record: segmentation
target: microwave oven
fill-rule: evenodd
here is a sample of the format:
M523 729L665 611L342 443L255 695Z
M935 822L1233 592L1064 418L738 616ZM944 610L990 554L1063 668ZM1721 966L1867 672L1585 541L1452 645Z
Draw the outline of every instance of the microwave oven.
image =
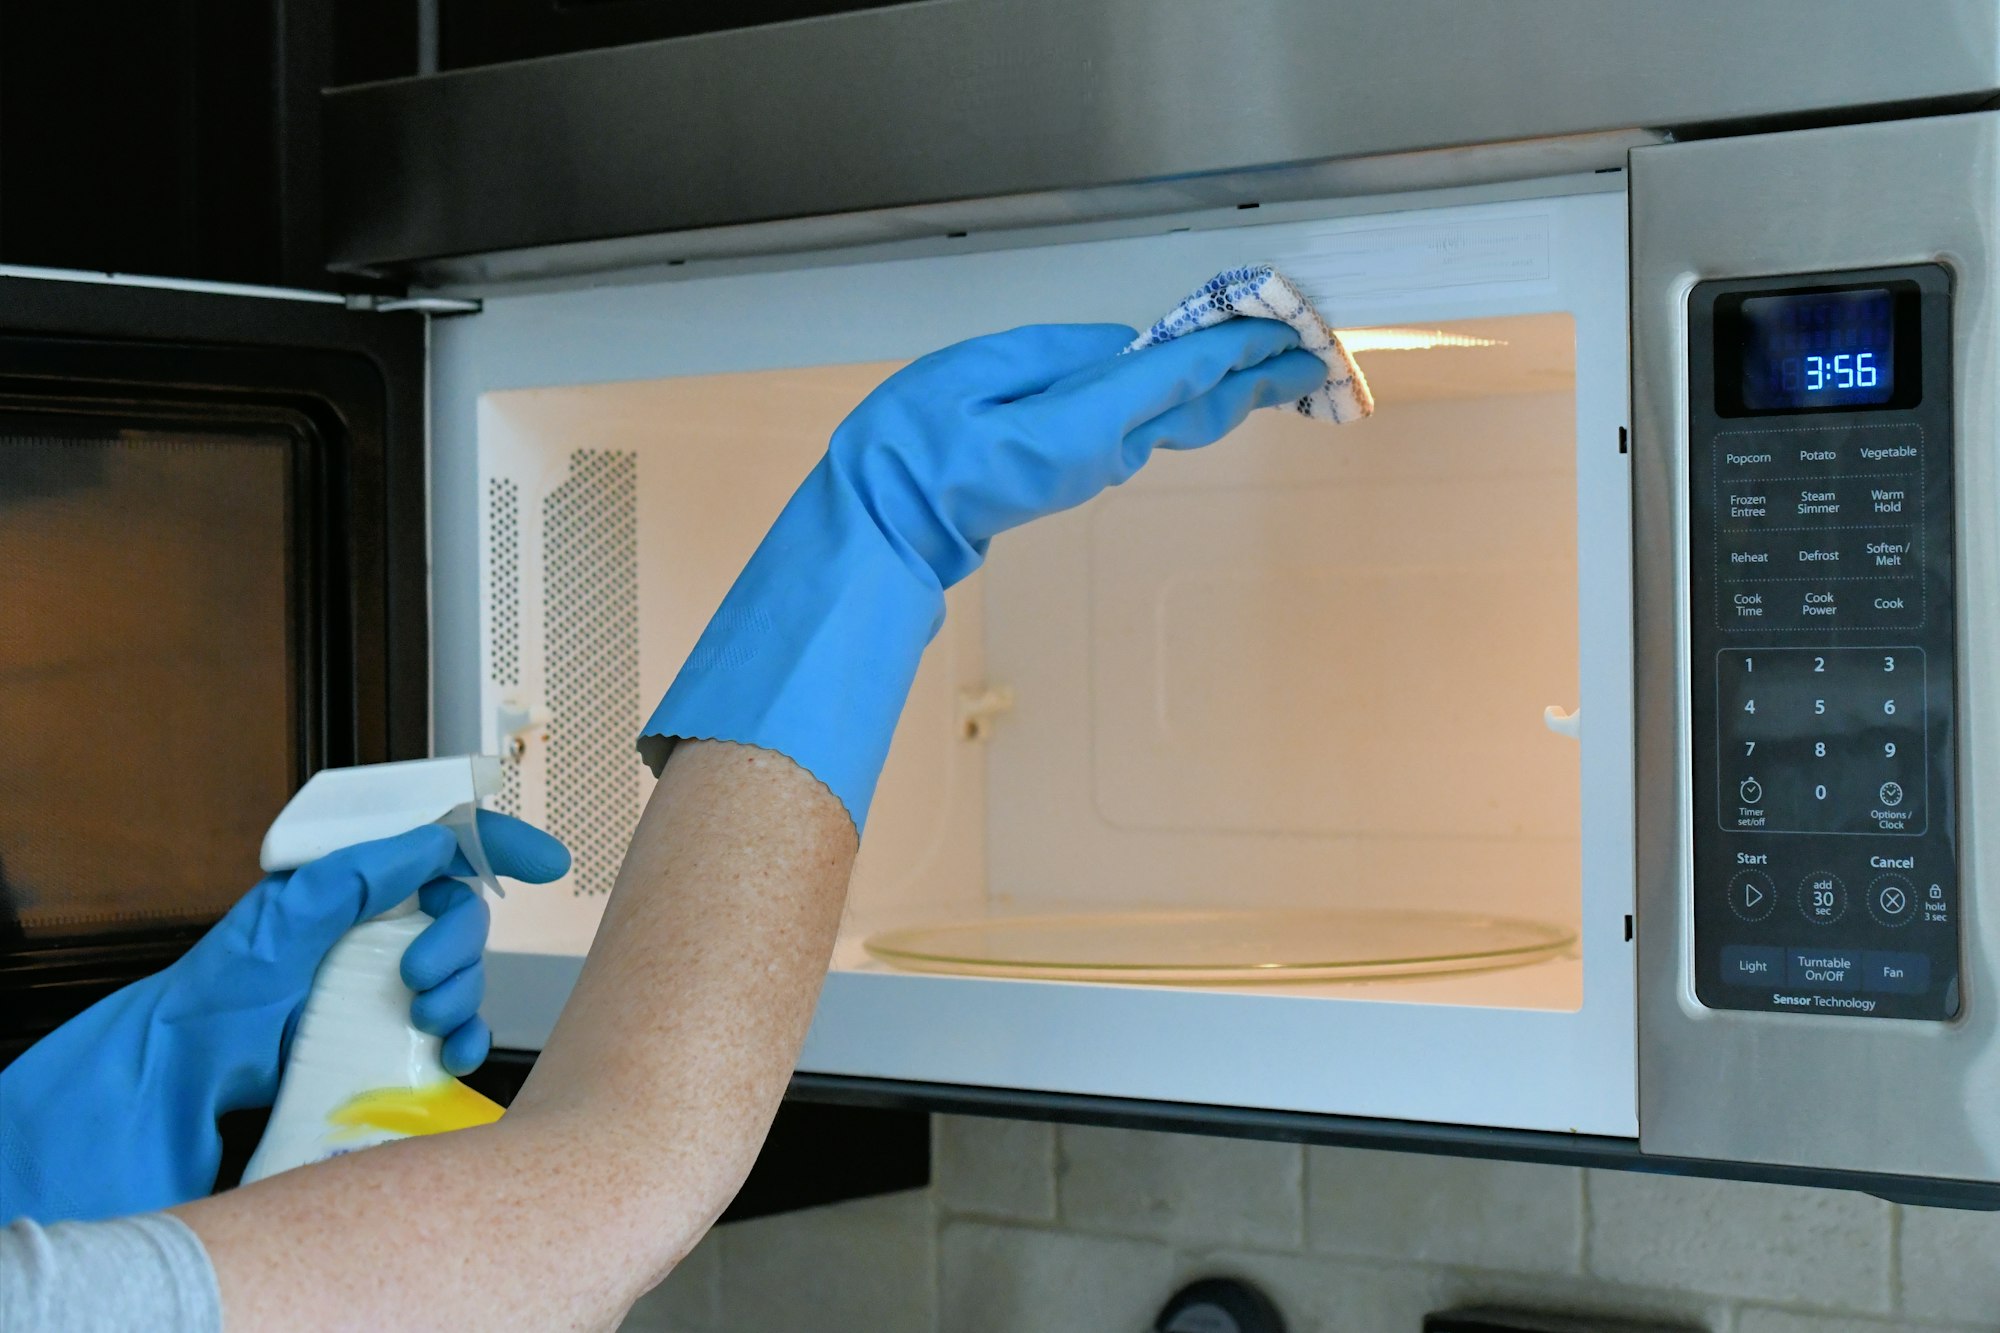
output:
M1904 1199L2000 1206L2000 922L1981 902L2000 879L2000 456L1992 388L2000 148L1999 75L1928 102L1887 74L1845 86L1837 115L1815 89L1719 99L1706 136L1603 130L1675 120L1668 102L1551 124L1497 119L1443 152L1382 138L1386 158L1226 173L1227 134L1181 136L1189 171L1122 140L1151 183L1094 195L996 185L1029 157L878 152L883 174L738 169L714 144L799 145L757 116L664 141L677 122L613 116L639 71L693 49L666 43L350 89L327 99L333 247L342 268L410 279L427 309L430 749L506 757L501 807L552 828L576 853L570 877L495 905L487 1015L503 1048L539 1049L578 971L650 781L632 739L750 550L847 410L897 364L951 341L1026 321L1148 321L1219 269L1265 259L1285 270L1346 330L1377 393L1376 416L1334 432L1265 412L1215 449L1164 458L1089 506L1001 537L981 574L955 590L898 728L795 1089L803 1097L1845 1185ZM1126 973L1160 922L1301 939L1337 910L1380 965L1358 981ZM996 7L912 5L759 37L804 86L861 24L985 23ZM922 928L1017 944L1046 918L1088 922L1095 951L1053 965L897 945ZM518 118L559 103L598 114L601 139L553 138ZM675 152L707 194L617 168ZM1715 88L1636 63L1631 96ZM1865 66L1958 79L1955 38L1931 62ZM1058 134L1032 160L1087 174ZM893 173L921 166L949 184L928 196ZM646 96L675 98L698 84L655 79Z
M1404 198L1305 201L1106 235L1047 229L977 252L781 262L503 291L433 331L433 539L437 744L511 755L506 807L567 837L578 859L570 880L496 908L491 1017L502 1045L538 1047L578 969L649 782L630 736L834 424L895 365L939 344L1022 321L1145 319L1224 266L1273 261L1348 329L1380 404L1374 419L1335 432L1266 412L1217 449L1160 458L1124 488L998 541L928 652L885 771L800 1077L860 1097L1300 1134L1364 1128L1534 1154L1634 1152L1637 1162L1856 1175L1888 1194L2000 1179L2000 1041L1989 1012L1999 930L1978 896L2000 873L1992 733L2000 706L2000 492L1988 365L2000 115L1978 114L1636 147L1626 169ZM1162 917L1283 934L1326 907L1365 909L1337 929L1387 932L1417 975L1245 985L1228 976L1119 978ZM1007 973L981 950L1054 915L1095 934L1064 970ZM1544 926L1521 966L1477 968L1486 941L1397 936L1490 916ZM946 937L913 968L896 931L943 925Z

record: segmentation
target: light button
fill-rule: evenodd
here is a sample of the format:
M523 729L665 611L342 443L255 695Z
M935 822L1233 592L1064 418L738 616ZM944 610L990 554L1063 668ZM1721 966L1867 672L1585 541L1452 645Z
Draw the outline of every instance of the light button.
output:
M1777 947L1731 945L1723 947L1720 957L1721 979L1725 984L1756 987L1783 986L1785 979L1785 952Z

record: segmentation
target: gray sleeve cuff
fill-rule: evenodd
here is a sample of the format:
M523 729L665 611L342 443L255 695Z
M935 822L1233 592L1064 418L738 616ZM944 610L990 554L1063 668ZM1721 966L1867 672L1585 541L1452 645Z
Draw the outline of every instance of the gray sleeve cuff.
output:
M215 1271L199 1239L180 1219L161 1213L100 1222L63 1222L44 1229L25 1217L0 1230L0 1328L16 1333L111 1333L140 1328L170 1333L222 1333L221 1302Z

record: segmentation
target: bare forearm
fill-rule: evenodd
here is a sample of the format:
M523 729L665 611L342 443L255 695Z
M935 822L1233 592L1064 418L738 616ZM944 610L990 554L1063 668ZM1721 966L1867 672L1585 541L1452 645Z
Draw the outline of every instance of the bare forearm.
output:
M675 753L643 817L580 981L534 1073L507 1116L491 1127L394 1144L288 1174L179 1210L210 1248L232 1330L313 1327L317 1319L386 1329L430 1325L438 1308L486 1327L605 1327L688 1250L734 1193L755 1156L804 1036L837 926L855 848L854 828L837 800L787 758L745 746L686 742Z
M745 746L699 741L677 749L639 825L583 974L510 1118L563 1120L585 1114L593 1125L613 1124L649 1149L633 1151L663 1210L658 1220L667 1229L687 1229L689 1245L733 1196L756 1155L805 1036L836 933L855 850L853 826L839 804L817 780L780 755Z

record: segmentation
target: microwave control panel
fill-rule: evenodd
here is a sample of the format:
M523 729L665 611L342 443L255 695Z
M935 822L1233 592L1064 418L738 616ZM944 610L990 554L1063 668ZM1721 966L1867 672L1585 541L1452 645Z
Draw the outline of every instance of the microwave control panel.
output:
M1699 283L1690 293L1688 522L1695 990L1705 1006L1798 1014L1948 1020L1959 1012L1960 904L1956 827L1955 625L1951 285L1946 269L1930 266Z

